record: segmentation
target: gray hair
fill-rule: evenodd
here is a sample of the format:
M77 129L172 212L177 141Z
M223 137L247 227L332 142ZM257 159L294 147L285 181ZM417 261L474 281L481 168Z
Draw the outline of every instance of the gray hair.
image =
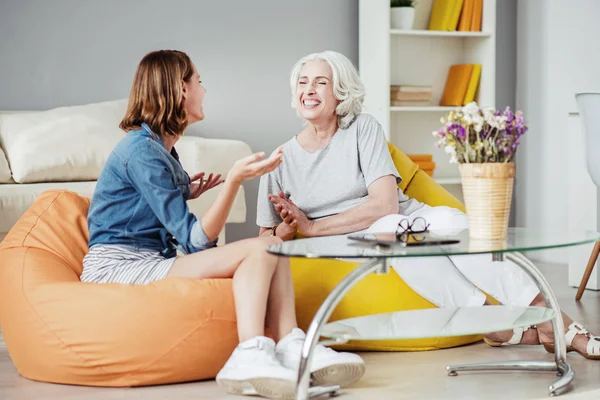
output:
M292 107L297 110L298 116L301 116L298 110L298 102L296 96L297 83L302 69L306 62L316 60L321 60L327 62L332 71L333 79L333 92L336 99L341 101L336 108L336 113L338 117L338 126L343 129L347 128L362 110L365 93L364 86L359 76L357 69L347 57L340 53L332 51L325 51L320 53L312 53L302 58L296 63L292 69L290 83L292 91Z

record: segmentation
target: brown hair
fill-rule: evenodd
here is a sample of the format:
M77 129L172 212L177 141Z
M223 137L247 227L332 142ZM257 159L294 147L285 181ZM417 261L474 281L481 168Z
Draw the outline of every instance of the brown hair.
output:
M187 114L184 104L182 85L182 81L189 82L194 72L193 64L186 53L174 50L162 50L149 53L141 60L136 71L130 94L126 115L118 126L126 132L135 129L139 129L142 123L146 123L153 132L161 136L167 135L176 136L182 134L187 126Z

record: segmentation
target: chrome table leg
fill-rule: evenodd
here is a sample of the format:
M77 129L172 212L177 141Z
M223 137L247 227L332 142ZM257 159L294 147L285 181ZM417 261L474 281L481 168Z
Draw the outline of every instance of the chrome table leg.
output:
M561 378L549 386L549 396L557 395L563 392L574 379L574 372L572 368L566 361L566 345L563 319L559 305L547 281L543 275L533 263L520 253L506 253L505 257L512 261L524 270L531 277L538 287L546 302L547 306L555 312L555 316L552 321L555 343L555 361L514 361L452 365L446 366L449 376L456 376L458 371L508 370L539 371L556 371Z
M387 264L387 259L372 259L359 266L344 278L332 291L325 300L315 315L308 329L302 350L297 382L296 395L296 400L307 400L314 395L311 389L309 392L310 378L310 365L312 358L312 354L319 338L321 329L327 322L336 306L350 289L363 279L372 273L386 268Z

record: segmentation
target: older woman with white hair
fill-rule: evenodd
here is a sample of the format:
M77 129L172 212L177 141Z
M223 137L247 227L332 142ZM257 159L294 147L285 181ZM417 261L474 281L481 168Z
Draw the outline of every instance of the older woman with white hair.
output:
M398 188L401 178L392 161L382 127L373 116L361 113L365 91L354 64L342 54L331 51L306 55L294 65L291 75L292 105L305 123L304 129L283 145L283 163L275 170L261 177L258 202L257 221L261 235L275 235L284 240L292 240L297 232L306 237L346 234L367 229L380 232L404 218L411 220L422 216L430 225L430 229L466 229L468 217L459 210L447 207L431 207L407 196ZM440 307L464 307L488 304L484 290L503 304L523 306L544 306L543 298L533 281L517 266L509 261L491 263L489 256L480 255L446 257L398 259L393 262L394 269L419 294ZM552 349L553 333L551 322L485 336L486 343L495 346L514 344L543 344ZM600 359L600 340L590 340L591 334L563 314L570 348L587 358Z

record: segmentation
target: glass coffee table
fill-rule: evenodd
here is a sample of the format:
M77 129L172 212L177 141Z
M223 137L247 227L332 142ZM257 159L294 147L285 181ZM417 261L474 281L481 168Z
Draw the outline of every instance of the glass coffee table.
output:
M600 242L600 233L590 232L545 231L520 228L510 228L506 241L489 242L470 239L467 231L444 237L459 239L460 243L448 245L403 247L399 245L381 246L357 242L344 235L294 240L271 246L267 251L272 254L287 257L349 259L365 261L347 275L330 293L315 315L308 329L306 339L303 347L295 399L303 400L326 393L335 393L337 386L310 388L310 373L309 368L314 348L321 336L331 338L328 343L343 343L349 340L406 339L481 334L537 324L551 320L553 325L556 347L554 361L510 361L447 366L448 375L455 376L461 371L504 370L537 371L554 371L561 377L549 387L549 395L561 394L574 379L574 371L567 362L564 324L558 303L547 281L534 264L520 253ZM549 308L504 306L495 306L418 310L372 315L327 323L335 307L349 290L371 273L384 274L389 272L389 259L401 257L428 257L475 254L489 254L494 261L510 260L526 271L536 284L544 297Z

